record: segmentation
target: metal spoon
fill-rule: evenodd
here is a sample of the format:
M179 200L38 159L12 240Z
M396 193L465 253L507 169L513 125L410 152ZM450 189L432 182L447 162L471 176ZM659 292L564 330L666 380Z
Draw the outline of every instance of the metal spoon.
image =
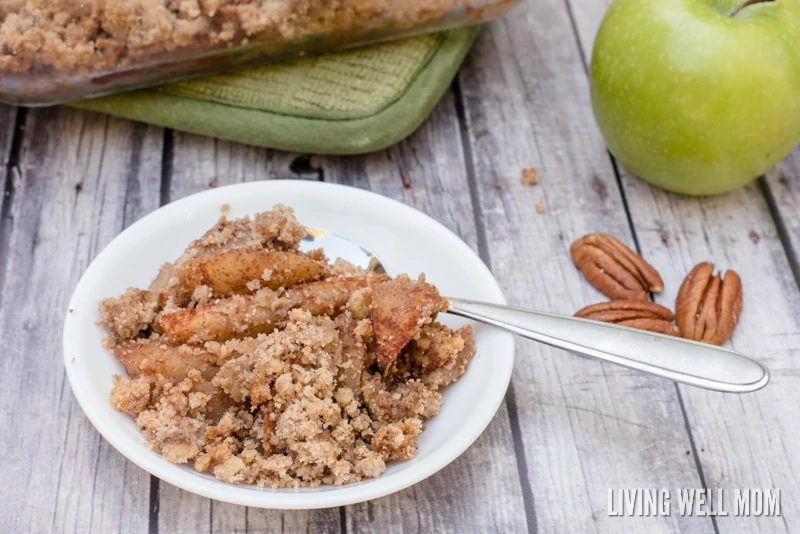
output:
M741 393L759 390L769 382L769 371L764 364L729 349L679 338L616 325L550 313L448 297L450 304L448 313L504 329L523 337L580 354L610 362L682 383L715 391ZM387 272L379 259L370 251L340 236L318 229L306 228L307 234L301 246L304 251L323 247L329 258L342 258L358 266L380 273Z

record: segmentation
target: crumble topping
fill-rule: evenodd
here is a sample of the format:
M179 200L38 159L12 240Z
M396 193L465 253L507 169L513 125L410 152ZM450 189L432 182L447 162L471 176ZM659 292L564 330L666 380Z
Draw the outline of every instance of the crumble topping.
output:
M231 221L224 218L203 236L193 242L174 264L166 264L148 289L129 289L122 296L102 301L100 323L109 331L106 344L124 366L128 376L115 376L109 402L134 418L151 448L173 463L187 463L226 482L277 488L351 483L380 476L389 462L413 458L425 421L439 413L442 403L441 389L463 375L476 351L470 326L455 331L435 320L448 303L423 277L377 275L338 259L332 266L321 251L300 253L297 248L305 232L288 207L276 206L272 211ZM265 278L264 254L281 253L279 265ZM276 275L282 283L267 287ZM320 269L309 269L310 261Z
M320 48L329 48L383 35L388 31L395 35L428 24L440 24L454 9L467 8L467 16L480 22L491 8L484 6L483 11L470 9L471 0L409 0L402 2L383 0L221 0L14 0L4 0L0 5L0 71L21 72L46 69L82 75L94 72L149 65L162 61L174 62L181 57L191 59L216 50L256 43L263 44L272 55L285 55L287 51L307 47L312 39L321 40Z

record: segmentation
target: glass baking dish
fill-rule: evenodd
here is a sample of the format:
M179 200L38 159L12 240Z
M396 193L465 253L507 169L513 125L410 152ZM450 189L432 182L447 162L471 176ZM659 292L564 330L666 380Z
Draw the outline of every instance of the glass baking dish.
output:
M522 0L0 0L0 101L11 104L47 105L144 87L188 77L376 42L414 34L485 22L505 13Z

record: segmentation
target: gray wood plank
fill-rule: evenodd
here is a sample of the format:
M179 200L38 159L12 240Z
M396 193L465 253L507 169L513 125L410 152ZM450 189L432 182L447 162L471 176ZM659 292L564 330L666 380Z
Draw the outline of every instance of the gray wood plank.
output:
M731 343L732 348L762 359L772 370L772 381L766 389L754 394L738 396L723 395L680 386L707 487L731 491L736 488L779 488L782 493L782 517L717 517L719 532L792 532L800 528L800 505L791 496L800 494L800 460L791 451L791 445L800 442L800 393L796 386L797 369L800 364L800 294L777 227L771 216L769 203L776 204L775 214L785 228L785 242L796 250L800 224L797 219L798 155L797 151L770 173L766 184L756 183L727 195L701 199L683 197L653 188L622 171L624 188L642 252L657 265L671 266L662 270L666 287L663 302L672 304L683 277L698 261L713 261L719 268L736 270L743 279L745 302L739 325ZM572 1L573 11L584 45L593 41L600 19L598 10L585 10L589 3ZM789 257L797 261L790 249Z
M335 158L279 153L183 134L175 134L173 172L170 190L174 198L214 186L257 179L286 178L321 179L370 189L408 203L432 215L458 233L475 249L477 242L471 200L465 173L458 126L452 95L448 94L429 120L411 139L387 151L363 157ZM345 525L348 531L367 532L419 532L461 530L524 532L527 528L506 408L504 406L486 433L458 460L430 479L396 495L346 509ZM203 522L191 528L219 531L229 528L241 528L244 513L248 532L271 532L280 528L286 531L337 531L340 527L339 510L310 512L280 512L232 507L219 512L219 503L213 503L213 514L206 513L208 501L162 485L161 508L168 509L177 501L183 506L190 501ZM184 525L163 522L159 523L163 531L180 530ZM171 521L180 515L171 513Z
M776 488L781 489L783 517L718 517L719 531L792 532L800 528L800 504L791 497L800 494L800 460L791 452L800 439L800 393L796 385L800 362L800 295L766 204L757 184L721 197L702 199L682 198L653 188L634 178L625 177L625 187L633 218L644 254L653 261L672 267L662 271L667 289L665 293L666 301L672 303L684 275L699 261L710 260L719 268L736 270L742 278L744 289L744 309L730 347L764 361L771 369L772 379L767 388L757 393L739 396L723 395L683 386L681 390L708 487L730 490L737 488ZM757 244L751 240L751 232L759 236Z
M568 250L571 241L588 232L604 231L633 242L614 172L592 120L585 74L566 4L553 0L523 3L511 16L489 26L480 37L460 77L475 166L474 178L490 262L513 304L566 313L604 298L587 284L572 265ZM616 519L607 516L607 493L609 488L660 488L699 487L700 479L693 458L685 454L691 447L674 384L521 340L513 382L538 529L547 532L631 532L714 531L711 520L673 517ZM537 167L540 178L539 186L521 186L520 174L523 167ZM543 200L547 210L540 215L534 207Z
M62 362L60 332L71 290L94 255L128 223L159 205L161 130L65 109L29 111L18 167L12 169L13 191L8 209L8 256L3 276L0 342L0 389L5 400L0 416L4 428L13 430L0 435L1 463L6 482L3 486L2 532L105 532L147 529L149 477L112 449L84 417L67 384Z
M265 534L282 533L291 534L300 532L324 534L342 532L339 508L309 511L289 511L281 513L276 511L254 508L246 508L247 532L251 534ZM219 532L223 533L228 531L219 529L216 524L211 532Z
M798 147L786 158L767 174L764 180L764 190L774 216L779 225L780 236L787 252L787 257L794 272L796 280L800 283L800 147ZM759 235L751 238L758 239Z

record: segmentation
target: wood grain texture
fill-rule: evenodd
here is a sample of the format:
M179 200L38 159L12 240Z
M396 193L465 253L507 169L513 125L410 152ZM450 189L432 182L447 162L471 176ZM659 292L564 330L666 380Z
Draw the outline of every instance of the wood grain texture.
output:
M475 169L473 173L490 263L512 304L570 314L582 306L605 299L585 282L571 263L568 250L571 241L590 231L610 232L631 245L631 237L614 172L592 120L586 76L565 3L553 0L524 3L513 15L489 26L480 37L460 77ZM586 359L526 341L519 341L513 384L538 530L545 532L630 532L713 531L711 520L673 517L619 520L607 516L608 488L671 488L700 486L700 479L693 459L685 453L691 446L673 384L610 365ZM524 186L519 182L522 168L537 167L540 185ZM540 215L534 207L544 201L547 210ZM668 267L655 261L656 268Z
M457 83L416 135L393 148L365 157L331 158L281 153L183 134L164 135L160 129L65 109L30 110L18 154L6 181L7 164L0 165L0 179L10 194L0 200L0 383L3 400L0 421L9 431L0 437L4 506L0 511L0 532L148 532L279 532L715 532L791 532L800 530L800 461L795 453L800 437L800 289L800 150L796 151L761 182L721 198L689 199L659 191L623 173L619 182L591 117L585 68L596 29L609 0L537 0L484 30ZM737 397L683 387L520 340L511 392L489 428L467 452L435 476L393 496L341 509L301 512L261 510L213 502L160 482L158 515L150 517L151 478L112 449L95 431L73 399L63 372L60 335L67 299L91 258L125 226L169 200L228 183L277 178L323 180L366 188L416 207L447 225L487 259L511 303L567 313L604 298L585 283L569 261L568 243L589 231L607 231L640 248L665 278L666 292L656 300L671 307L682 277L699 260L738 270L744 282L745 308L731 347L764 360L772 370L772 383L762 392ZM780 488L783 518L722 517L608 518L608 488L690 488L705 485L712 488ZM0 153L5 163L12 147L17 109L0 106ZM537 167L541 180L538 186L522 187L519 176L523 167ZM539 200L546 204L543 215L534 209Z
M779 235L786 251L789 263L795 275L796 280L800 285L800 147L796 147L785 159L769 172L762 182L763 188L773 216L778 224ZM758 240L760 236L752 235L750 240Z
M2 291L4 303L0 311L0 385L5 403L0 415L3 428L14 430L0 435L0 465L6 481L2 486L4 505L0 514L1 532L109 532L129 529L141 531L147 529L149 476L112 449L83 415L66 382L61 349L62 321L72 289L94 255L128 223L158 206L161 133L158 129L64 109L29 111L18 166L12 169L13 191L4 225L8 232L8 258L5 265Z
M8 170L12 163L12 146L17 114L17 108L0 105L0 287L3 282L3 267L7 259L8 243L11 225L10 212L11 195L13 190L13 184L11 180L7 180ZM2 303L2 294L0 294L0 306Z
M782 494L782 517L718 517L715 521L720 532L792 532L800 529L800 505L793 496L800 494L800 459L790 452L792 445L800 442L800 390L796 387L800 357L800 293L781 239L788 245L788 256L797 266L795 253L800 229L797 198L800 169L796 152L770 173L767 183L755 183L727 195L701 199L682 197L652 187L621 170L623 184L632 220L642 252L653 263L670 267L662 270L666 289L662 301L672 305L683 277L699 261L711 261L720 269L734 269L743 278L744 306L737 330L729 346L764 361L773 373L771 383L761 392L739 396L718 394L690 387L680 386L705 482L709 488L779 488ZM601 22L596 11L584 10L584 3L571 0L577 27L585 34L581 42L591 42Z
M768 209L757 184L725 196L701 200L679 197L653 188L634 178L625 177L627 196L643 252L651 260L672 267L663 271L666 302L673 302L683 276L699 261L712 261L720 269L732 268L743 278L744 306L737 329L730 344L733 349L760 359L771 369L771 383L763 391L740 396L726 395L680 386L706 481L709 488L779 488L782 493L782 517L720 517L716 519L721 532L792 532L800 528L800 505L792 496L800 494L800 459L790 452L792 445L800 442L800 392L796 386L800 361L800 295ZM760 236L756 244L751 239L752 232Z

